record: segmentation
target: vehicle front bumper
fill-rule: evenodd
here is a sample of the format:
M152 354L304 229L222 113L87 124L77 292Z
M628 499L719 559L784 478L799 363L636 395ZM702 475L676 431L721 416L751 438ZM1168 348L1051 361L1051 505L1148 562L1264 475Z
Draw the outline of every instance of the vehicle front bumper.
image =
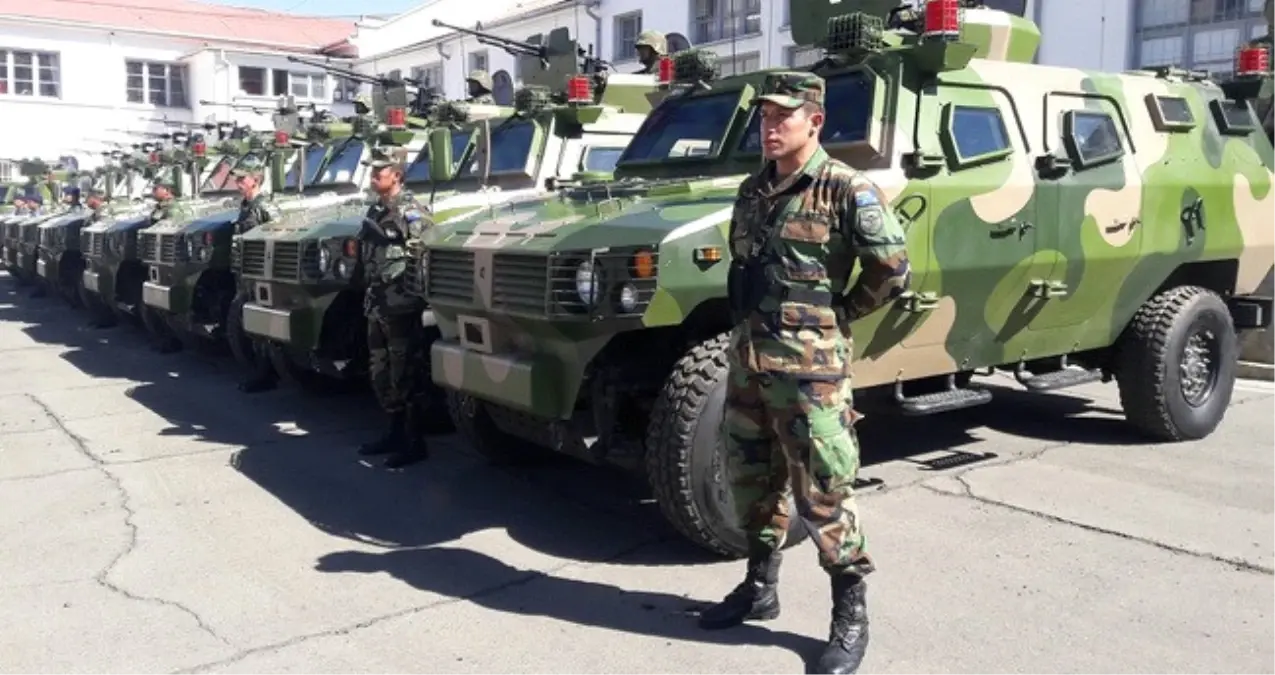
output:
M175 314L185 314L189 309L192 285L185 270L175 266L148 263L148 280L143 283L142 290L143 303L147 306ZM192 273L197 276L198 272Z

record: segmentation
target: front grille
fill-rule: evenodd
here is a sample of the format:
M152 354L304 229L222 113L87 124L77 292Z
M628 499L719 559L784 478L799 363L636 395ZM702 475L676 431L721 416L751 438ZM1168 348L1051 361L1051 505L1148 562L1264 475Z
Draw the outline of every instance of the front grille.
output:
M442 250L428 249L427 254L426 277L424 284L426 288L426 295L430 302L438 301L468 304L472 304L474 287L473 273L474 255L471 251L455 250Z
M159 262L171 264L175 262L176 258L177 237L174 235L158 235L159 257Z
M42 247L53 247L56 243L56 236L54 228L44 228L39 231L39 242Z
M103 252L105 233L103 232L95 232L91 234L91 240L89 249L90 255L101 257Z
M24 243L34 244L38 243L38 236L39 232L38 225L26 225L21 228L21 241Z
M4 227L4 238L7 240L17 240L18 236L18 228L17 224L6 224Z
M491 304L493 309L516 313L541 315L545 312L549 290L550 265L548 257L542 254L498 253L494 257L494 267Z
M158 262L157 256L158 240L159 235L152 233L147 233L143 232L138 234L138 242L139 258L144 261L149 262Z
M271 268L271 278L276 279L299 280L301 265L301 242L294 242L276 241L273 246L273 256Z
M265 277L266 273L266 240L243 240L241 246L241 266L242 274L246 276Z
M243 244L239 241L235 241L232 246L230 260L231 269L233 274L237 275L241 274L242 268L242 248Z

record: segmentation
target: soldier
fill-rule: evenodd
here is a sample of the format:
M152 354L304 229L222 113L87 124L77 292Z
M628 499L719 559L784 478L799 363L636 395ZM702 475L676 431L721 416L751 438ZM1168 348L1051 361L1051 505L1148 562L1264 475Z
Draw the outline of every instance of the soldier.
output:
M635 49L639 62L644 66L634 74L658 74L658 64L661 57L667 53L667 42L664 34L653 30L647 30L639 34L635 42Z
M81 189L75 186L69 186L62 189L62 203L72 210L80 210L83 206L81 200Z
M176 187L174 180L170 177L161 175L155 178L152 185L152 197L156 201L149 216L150 227L176 216L177 206L174 194ZM181 340L162 323L163 319L155 316L154 323L147 325L155 327L151 335L151 346L154 351L163 354L169 354L179 351L182 346ZM154 312L150 308L143 306L140 311L145 312Z
M240 210L235 225L235 234L243 234L274 218L267 204L267 196L260 190L265 168L253 158L245 158L232 172L241 197ZM267 344L261 340L248 338L253 356L253 363L248 377L237 385L243 393L256 393L276 389L278 378L269 357ZM233 306L237 308L248 299L240 297ZM228 336L229 339L239 339L239 336Z
M412 349L418 345L416 334L420 327L419 317L422 307L402 286L402 277L412 260L407 253L407 241L420 237L433 223L428 213L402 186L403 170L402 162L380 155L367 163L372 172L370 182L379 199L367 212L360 235L360 256L367 288L364 305L368 331L369 367L372 387L382 408L390 417L390 431L383 437L360 447L359 455L370 456L391 453L383 465L395 470L428 458L420 417L412 403L414 393Z
M20 193L13 198L14 214L17 215L27 215L32 207L28 197Z
M760 109L765 166L741 183L730 227L731 263L728 285L735 325L731 338L724 433L737 516L750 537L746 578L724 600L701 613L700 626L709 630L778 617L777 578L790 516L800 517L818 549L820 564L831 577L833 604L830 638L820 658L818 673L855 673L869 642L863 577L873 570L851 488L860 466L851 397L850 366L853 354L849 323L878 309L909 287L910 271L902 228L887 207L887 199L872 182L825 152L818 137L824 123L824 79L809 73L783 72L767 76L761 95L751 102ZM853 288L845 288L856 259L863 268ZM786 494L794 494L798 513L788 514Z
M89 220L89 224L95 223L101 221L106 216L106 194L104 190L100 188L90 188L87 196L85 199L85 205L92 213Z
M466 79L468 96L467 101L476 104L494 104L494 98L492 94L493 88L493 84L491 78L487 72L483 70L475 70L470 72Z

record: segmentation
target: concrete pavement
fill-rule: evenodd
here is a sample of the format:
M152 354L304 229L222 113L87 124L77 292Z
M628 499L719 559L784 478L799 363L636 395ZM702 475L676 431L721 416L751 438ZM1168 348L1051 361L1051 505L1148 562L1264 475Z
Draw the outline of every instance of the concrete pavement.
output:
M362 465L353 449L380 421L366 396L318 398L287 389L249 397L238 393L230 361L186 354L158 356L146 350L139 330L82 328L85 318L54 299L17 298L11 280L0 276L0 671L273 672L800 672L826 636L830 593L809 543L789 552L782 574L783 615L777 621L716 633L698 631L692 612L737 584L742 564L709 559L669 532L637 479L564 461L513 471L487 467L453 437L437 441L433 460L397 474ZM904 434L877 416L864 422L865 476L884 481L861 500L879 570L870 580L872 644L863 672L1275 672L1275 464L1271 385L1243 383L1220 431L1201 443L1149 446L1125 430L1112 384L1031 397L1010 384L984 408L908 423ZM983 461L943 469L960 452Z

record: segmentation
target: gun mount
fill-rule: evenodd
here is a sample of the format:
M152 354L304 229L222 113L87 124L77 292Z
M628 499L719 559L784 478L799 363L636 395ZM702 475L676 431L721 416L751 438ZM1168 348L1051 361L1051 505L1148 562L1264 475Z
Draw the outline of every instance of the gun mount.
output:
M547 35L535 34L521 42L483 31L481 27L470 29L450 24L434 18L432 25L475 37L480 43L500 48L518 59L518 68L525 86L543 87L556 91L563 88L568 77L579 74L598 76L610 68L609 63L592 55L592 46L587 50L571 37L567 28L561 27L551 30Z

